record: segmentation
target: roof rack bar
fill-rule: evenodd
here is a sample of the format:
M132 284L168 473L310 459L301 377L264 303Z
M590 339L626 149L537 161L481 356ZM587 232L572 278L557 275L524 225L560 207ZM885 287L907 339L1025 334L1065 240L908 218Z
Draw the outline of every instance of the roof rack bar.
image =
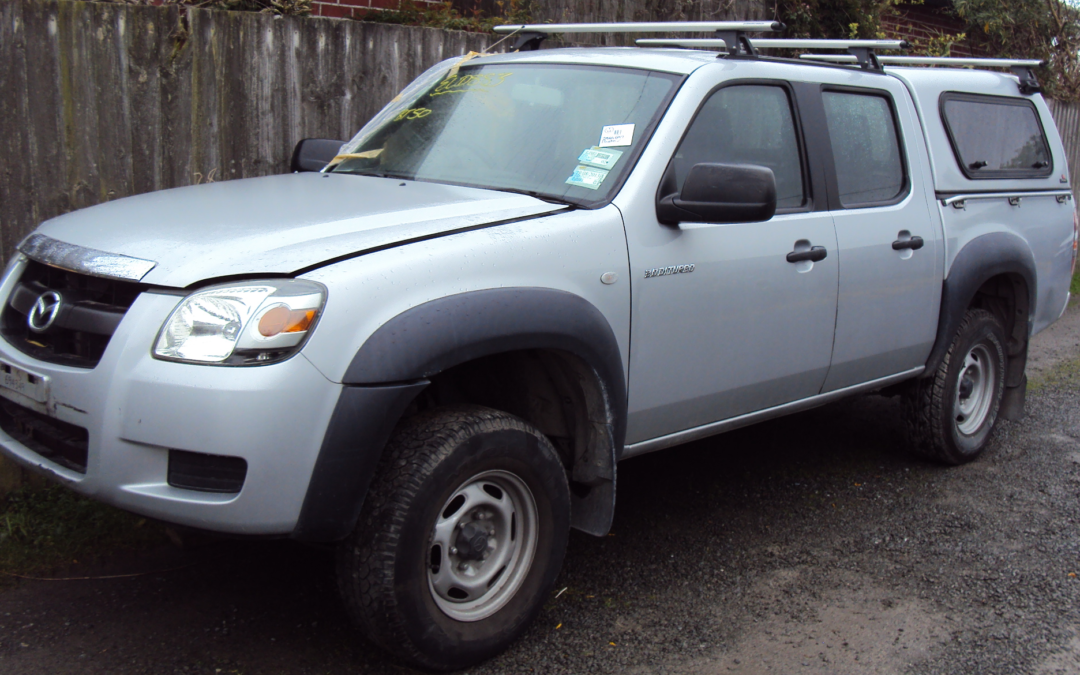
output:
M714 38L700 39L674 39L652 38L640 38L634 41L636 45L644 47L656 47L719 48L726 49L727 45L723 39Z
M664 22L540 24L502 25L495 26L493 30L497 33L535 33L549 35L555 33L637 33L646 32L704 32L727 31L762 32L776 32L784 29L784 24L776 21L734 21L712 22Z
M939 65L962 66L999 67L1005 68L1020 67L1037 67L1046 64L1042 61L1034 59L1007 59L985 58L943 57L908 56L879 56L878 58L883 65ZM840 63L857 63L856 58L852 55L826 54L802 54L800 58L810 60Z
M844 40L822 39L753 39L756 48L808 49L844 49L861 48L891 50L909 49L911 44L902 40Z
M1018 79L1020 94L1028 95L1040 92L1041 87L1034 73L1033 68L1045 65L1044 61L1033 59L964 58L959 57L876 56L881 65L935 65L1009 68ZM838 63L852 63L857 61L855 56L847 55L826 55L804 54L799 57L808 60Z
M790 49L846 49L860 47L875 49L895 50L906 49L911 46L906 42L901 40L841 40L819 39L789 39L749 38L754 47L758 49L771 49L775 48ZM713 38L701 39L684 39L642 38L635 41L638 46L703 47L707 48L726 47L725 41Z

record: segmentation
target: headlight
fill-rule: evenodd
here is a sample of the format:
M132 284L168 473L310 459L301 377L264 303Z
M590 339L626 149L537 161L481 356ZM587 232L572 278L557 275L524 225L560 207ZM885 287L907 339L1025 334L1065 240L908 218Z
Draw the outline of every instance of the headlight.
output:
M317 321L326 297L326 290L321 284L300 280L268 280L208 288L189 295L175 308L162 327L153 350L155 358L196 363L226 365L261 365L283 360L298 351Z

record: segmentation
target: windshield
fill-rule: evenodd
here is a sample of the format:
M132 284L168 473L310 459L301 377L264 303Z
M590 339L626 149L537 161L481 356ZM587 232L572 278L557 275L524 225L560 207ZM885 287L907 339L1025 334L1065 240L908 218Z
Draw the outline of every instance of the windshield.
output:
M453 69L427 84L417 97L400 97L399 108L380 112L381 123L370 126L342 150L335 172L431 181L528 193L544 198L584 205L605 201L633 162L679 80L679 76L640 70L543 64L504 64Z

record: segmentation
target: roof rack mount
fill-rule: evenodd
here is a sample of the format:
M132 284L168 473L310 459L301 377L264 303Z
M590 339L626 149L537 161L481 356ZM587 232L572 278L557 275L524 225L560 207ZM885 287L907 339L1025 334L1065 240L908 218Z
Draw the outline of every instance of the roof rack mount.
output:
M784 30L785 24L774 21L731 21L703 22L655 22L621 23L532 24L494 26L494 31L501 34L516 35L517 39L511 47L511 51L518 51L539 49L540 43L552 34L561 33L572 34L603 33L714 32L717 38L724 40L725 44L734 45L728 50L732 56L757 55L745 36L746 32L776 32Z

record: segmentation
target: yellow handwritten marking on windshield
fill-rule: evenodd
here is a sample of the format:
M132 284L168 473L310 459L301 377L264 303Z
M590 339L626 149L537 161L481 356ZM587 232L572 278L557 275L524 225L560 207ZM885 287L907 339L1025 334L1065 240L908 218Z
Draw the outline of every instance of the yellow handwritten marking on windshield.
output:
M454 64L448 72L449 77L455 77L457 76L461 66L474 58L483 56L485 55L474 51L470 51L470 52Z
M392 121L413 120L425 117L431 114L432 110L425 108L412 108L401 111Z
M358 153L346 153L335 156L329 163L329 165L335 165L347 160L356 159L373 159L378 157L383 152L383 148L377 148L379 149L370 150Z
M507 72L506 73L488 74L481 73L452 76L448 77L438 84L430 96L437 96L445 94L462 93L469 91L487 91L503 83L513 73Z

